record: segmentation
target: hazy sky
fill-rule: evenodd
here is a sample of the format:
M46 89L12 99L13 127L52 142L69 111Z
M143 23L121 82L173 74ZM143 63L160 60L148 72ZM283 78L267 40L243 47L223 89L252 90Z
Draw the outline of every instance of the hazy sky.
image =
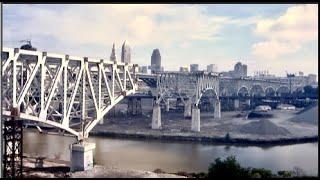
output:
M285 71L297 73L299 71L318 74L318 5L249 5L245 4L241 5L168 5L164 4L158 5L67 5L3 5L3 31L4 47L17 47L22 44L16 41L31 38L33 46L37 47L39 50L79 56L85 56L109 59L113 41L116 45L116 55L120 60L121 46L124 40L128 41L132 50L132 62L141 65L150 65L152 49L159 48L162 58L162 64L166 70L177 70L181 66L188 66L192 63L200 63L200 69L204 69L207 64L217 64L219 71L231 70L236 62L240 61L248 65L248 72L251 76L255 70L266 70L277 75L285 75Z

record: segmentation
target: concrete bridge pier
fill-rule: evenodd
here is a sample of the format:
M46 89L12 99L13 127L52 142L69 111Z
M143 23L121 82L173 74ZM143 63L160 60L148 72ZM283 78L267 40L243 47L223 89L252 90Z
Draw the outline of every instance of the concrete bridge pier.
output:
M217 118L221 118L221 101L218 99L216 99L215 102L214 116L215 120Z
M187 100L186 104L184 106L184 117L187 118L191 117L191 113L192 115L191 110L191 104L190 100Z
M101 125L105 124L104 123L104 118L100 118L102 119L99 121L100 126Z
M166 102L165 102L166 104L165 109L166 107L166 112L169 112L170 110L170 103L168 98Z
M240 105L240 103L239 99L235 99L234 102L234 107L236 110L239 109Z
M160 129L161 127L161 109L160 105L156 104L156 106L155 104L153 108L152 123L152 129Z
M82 171L89 170L93 168L93 152L95 148L95 143L91 143L84 141L83 142L79 142L70 145L70 152L71 170L72 172L77 171Z
M246 103L250 108L251 102L251 100L250 99L246 99Z
M191 131L198 132L200 132L200 109L198 107L194 107L192 110L192 118L191 127Z

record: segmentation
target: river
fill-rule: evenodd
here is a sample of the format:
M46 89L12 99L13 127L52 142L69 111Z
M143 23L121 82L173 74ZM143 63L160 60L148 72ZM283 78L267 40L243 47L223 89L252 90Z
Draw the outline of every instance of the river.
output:
M230 155L235 155L241 165L247 167L266 168L270 169L274 172L281 170L292 170L295 166L301 168L309 175L318 175L318 142L314 143L309 143L290 145L262 147L252 146L238 146L226 145L204 144L185 142L168 142L152 140L135 140L95 137L90 137L88 141L96 143L96 148L94 154L94 160L97 164L104 165L111 165L121 168L153 171L155 168L160 168L168 172L186 171L187 172L207 172L209 164L219 157L224 158ZM54 135L40 134L36 132L24 131L24 143L23 147L25 153L37 155L43 155L49 157L54 157L65 160L69 160L70 156L69 145L76 140L70 137Z

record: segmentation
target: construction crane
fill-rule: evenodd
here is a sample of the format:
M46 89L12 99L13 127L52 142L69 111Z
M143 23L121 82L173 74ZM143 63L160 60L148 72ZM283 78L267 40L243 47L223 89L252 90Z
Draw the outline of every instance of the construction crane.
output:
M296 77L295 76L294 72L293 74L292 72L291 74L286 71L287 77L289 79L290 93L292 93L292 78Z
M28 50L37 51L37 48L32 47L31 40L32 39L28 39L24 40L21 40L17 42L25 43L27 43L23 45L19 48L22 49Z
M293 73L291 74L286 71L285 71L287 75L288 78L293 77L295 77L295 74Z

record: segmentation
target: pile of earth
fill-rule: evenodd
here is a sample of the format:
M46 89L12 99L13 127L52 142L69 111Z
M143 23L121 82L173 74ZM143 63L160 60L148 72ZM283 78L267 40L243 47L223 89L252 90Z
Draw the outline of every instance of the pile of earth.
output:
M289 121L301 123L306 123L316 125L318 125L318 105L316 104L317 105L312 105L312 106L305 109L300 112L295 116L289 119Z
M268 112L261 112L257 111L253 111L249 113L247 117L247 119L251 119L264 118L271 118L274 116Z
M242 133L254 134L265 135L289 135L290 133L286 128L278 126L269 120L267 119L261 119L261 120L248 123L240 126L238 130Z

